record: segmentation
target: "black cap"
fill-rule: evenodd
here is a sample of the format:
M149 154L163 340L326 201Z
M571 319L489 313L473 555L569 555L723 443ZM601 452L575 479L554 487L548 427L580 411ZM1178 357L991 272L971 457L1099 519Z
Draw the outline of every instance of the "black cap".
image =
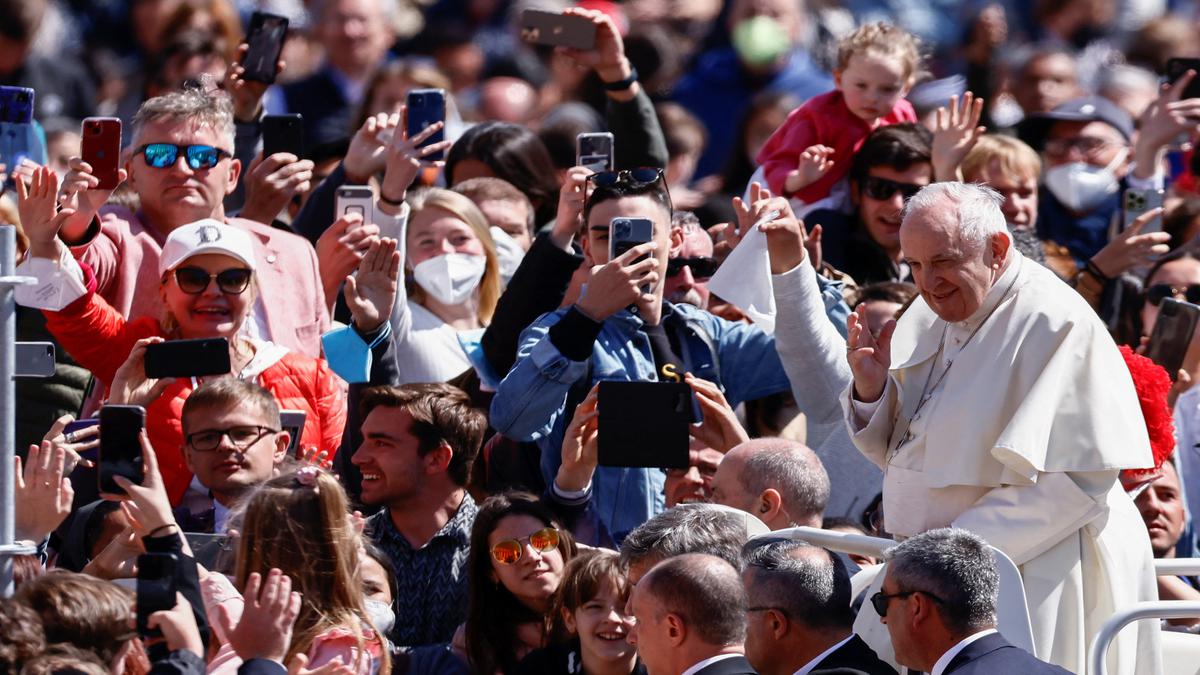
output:
M1107 99L1093 96L1071 100L1060 105L1050 112L1031 115L1022 120L1017 129L1019 138L1040 152L1046 135L1055 122L1064 121L1079 122L1100 121L1109 125L1122 134L1127 141L1132 139L1134 128L1134 121L1126 112Z

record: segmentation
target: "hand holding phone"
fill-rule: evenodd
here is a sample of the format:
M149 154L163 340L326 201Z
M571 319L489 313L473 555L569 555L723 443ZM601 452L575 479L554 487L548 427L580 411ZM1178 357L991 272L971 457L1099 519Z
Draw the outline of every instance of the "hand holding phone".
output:
M653 241L634 246L605 264L593 269L576 307L587 316L596 321L603 321L622 309L641 302L648 302L650 297L645 289L654 287L658 282L658 261L651 255L657 246Z
M289 153L294 155L298 158L303 158L304 152L303 117L299 114L284 114L282 115L265 115L262 120L263 154L264 159L278 153Z
M125 495L125 490L117 481L118 476L134 484L140 484L144 479L141 435L145 425L145 410L141 406L121 405L107 405L102 407L99 414L100 424L100 439L98 485L101 494Z
M225 338L211 338L163 341L146 345L145 353L145 374L148 379L156 379L182 377L199 377L228 374L232 371L229 349L229 341Z
M91 166L92 173L99 181L93 189L114 190L121 182L121 164L120 160L122 131L121 121L117 118L105 117L90 117L83 120L81 134L81 155L83 160Z
M609 230L610 260L616 259L625 252L638 245L653 241L654 223L648 218L631 218L619 217L611 220ZM652 292L653 284L646 284L641 287L643 293L647 294ZM649 258L649 254L633 259L633 263L639 263Z
M592 50L596 44L596 27L591 20L585 17L535 9L525 9L521 16L521 37L523 41L534 44L583 50Z
M596 173L613 170L614 164L614 137L612 133L582 133L577 135L577 145L576 166L583 166Z
M241 60L241 64L244 69L243 79L270 84L276 81L277 65L286 39L289 22L287 18L269 13L253 12L246 37L247 48Z
M178 579L179 557L172 553L146 553L138 556L137 593L136 603L137 627L138 634L144 638L154 638L163 636L162 630L148 627L149 617L156 612L170 610L176 606L179 587Z
M1176 57L1168 60L1166 66L1166 80L1173 84L1186 74L1188 70L1194 70L1197 74L1187 85L1177 100L1183 100L1195 98L1200 98L1200 59Z
M444 124L446 115L446 102L445 91L441 89L417 89L409 92L406 99L405 116L406 133L409 139L414 139L428 128L439 122ZM444 126L419 142L416 148L423 148L440 143L445 139ZM423 160L432 162L444 160L445 155L444 151L437 151L422 155Z

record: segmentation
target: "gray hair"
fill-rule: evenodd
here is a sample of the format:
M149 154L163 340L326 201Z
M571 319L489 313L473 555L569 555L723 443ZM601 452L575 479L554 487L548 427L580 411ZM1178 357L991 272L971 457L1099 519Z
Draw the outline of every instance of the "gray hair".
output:
M639 583L643 592L657 599L663 613L670 613L681 617L688 630L694 632L700 641L710 645L723 646L743 643L746 635L746 593L736 568L723 559L708 554L685 554L662 562L654 567Z
M850 629L854 621L854 613L851 607L852 596L850 577L841 558L826 549L810 545L802 541L786 539L768 539L767 543L750 548L746 555L745 568L749 578L747 584L748 601L751 606L767 604L783 611L789 619L816 630L839 629Z
M746 520L741 512L708 504L680 504L650 519L629 533L621 544L620 556L623 567L650 560L663 560L690 553L705 553L721 558L735 567L740 566L742 545L748 540Z
M973 250L986 245L993 235L1002 234L1011 238L1001 208L1005 200L995 189L979 184L946 181L927 185L907 201L904 208L902 224L908 221L914 213L928 211L946 213L947 201L954 206L953 212L957 217L959 235L962 241Z
M178 91L174 91L149 99L142 104L132 120L131 146L136 147L144 127L147 123L192 121L215 130L222 141L228 145L222 149L233 153L235 130L232 103L228 95L223 92L210 93L201 88L190 87Z
M923 533L887 550L884 555L892 578L900 591L922 591L939 599L935 604L947 628L962 635L996 626L999 578L993 555L988 545L982 538L965 530L954 528L942 528Z
M780 438L764 438L747 441L739 446L752 451L745 459L738 478L744 490L756 496L770 487L778 490L782 498L784 508L793 521L801 523L822 520L830 493L830 482L826 471L817 455L804 444Z

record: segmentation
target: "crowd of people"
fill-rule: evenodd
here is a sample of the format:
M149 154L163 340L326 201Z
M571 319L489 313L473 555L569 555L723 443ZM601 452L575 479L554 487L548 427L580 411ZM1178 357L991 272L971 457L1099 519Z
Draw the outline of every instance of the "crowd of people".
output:
M1200 346L1181 313L1200 312L1200 86L1200 7L1183 0L1048 0L984 3L797 0L112 0L0 0L0 85L34 90L32 132L44 153L15 160L0 137L0 221L16 226L18 245L18 340L55 343L55 375L17 380L15 533L31 553L12 557L13 596L0 598L0 670L9 673L320 675L702 674L1090 672L1087 652L1108 617L1143 600L1200 600L1200 578L1155 575L1153 558L1200 558L1192 517L1200 506ZM1200 632L1200 618L1134 623L1107 650L1107 673L1156 673L1166 658L1160 631ZM257 11L289 20L273 84L249 71L247 32ZM86 160L85 118L119 119L121 159L113 176ZM547 11L595 36L587 48L544 45L523 28L527 10ZM808 542L801 527L895 540L875 555L838 553ZM151 358L167 346L216 345L222 372ZM263 138L276 116L298 114L304 147L267 153ZM409 126L409 93L440 89L445 114L422 130ZM135 447L114 448L107 414L142 418ZM579 158L579 135L610 133L608 164ZM1024 633L1005 635L1010 597L1024 597ZM643 224L643 238L623 241L624 228Z

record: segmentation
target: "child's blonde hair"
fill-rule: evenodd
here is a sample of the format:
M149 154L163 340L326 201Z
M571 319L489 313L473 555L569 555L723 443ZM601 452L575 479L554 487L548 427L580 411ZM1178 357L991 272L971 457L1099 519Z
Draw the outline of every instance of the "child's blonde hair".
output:
M996 160L999 174L1017 178L1036 178L1041 174L1042 162L1036 151L1022 141L1011 137L994 134L987 134L979 138L975 145L964 158L961 164L962 173L967 182L987 182L994 178L991 174L991 161Z
M913 79L921 69L923 60L920 51L920 41L916 37L899 27L883 22L864 24L840 40L838 47L838 71L845 71L852 56L872 52L896 58L903 64L907 78Z

